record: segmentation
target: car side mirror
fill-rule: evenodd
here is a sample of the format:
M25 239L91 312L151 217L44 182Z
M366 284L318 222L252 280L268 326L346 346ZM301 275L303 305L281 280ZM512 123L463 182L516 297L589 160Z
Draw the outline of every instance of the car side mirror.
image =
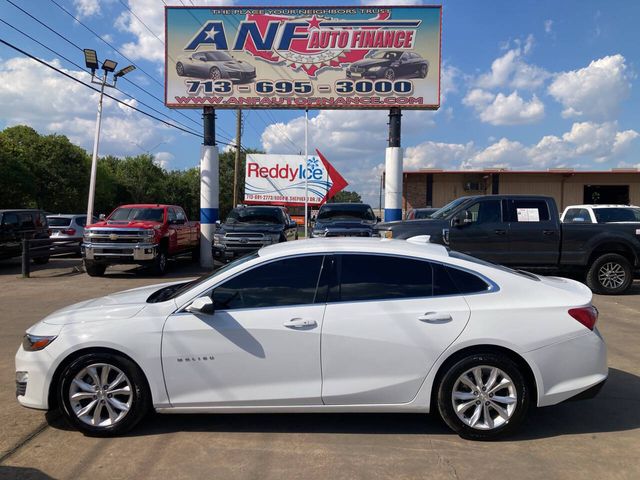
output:
M458 227L463 226L469 224L473 221L471 212L467 210L458 213L452 218L451 225L454 227Z
M297 228L298 226L296 222L294 221L293 221L289 224L289 228Z
M99 221L104 221L106 219L106 215L104 214L100 214L99 217Z
M376 216L376 222L380 222L382 221L380 217L378 216Z
M214 313L214 305L212 299L207 296L203 296L195 299L185 310L191 313L198 314L196 313L207 314L209 315Z

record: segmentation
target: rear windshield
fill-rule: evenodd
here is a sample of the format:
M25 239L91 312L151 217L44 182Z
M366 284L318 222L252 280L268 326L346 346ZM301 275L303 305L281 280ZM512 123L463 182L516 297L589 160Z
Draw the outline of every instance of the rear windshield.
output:
M455 251L449 251L449 255L451 258L455 258L464 260L481 265L490 267L509 273L537 281L540 281L540 278L534 274L523 270L516 270L506 267L502 265L496 264L483 260Z
M164 208L135 208L122 207L115 210L108 219L110 221L130 221L135 220L146 221L163 222L164 218Z
M279 224L283 223L283 213L281 209L277 208L256 208L246 207L232 210L227 218L226 223L230 224L235 223L262 224Z
M54 227L65 227L70 226L71 222L71 218L57 217L47 217L48 219L49 226Z
M318 215L317 220L363 220L374 221L375 217L370 206L365 204L354 204L352 205L342 205L336 206L326 205L322 207Z
M640 222L640 208L594 208L593 211L598 223L625 222Z

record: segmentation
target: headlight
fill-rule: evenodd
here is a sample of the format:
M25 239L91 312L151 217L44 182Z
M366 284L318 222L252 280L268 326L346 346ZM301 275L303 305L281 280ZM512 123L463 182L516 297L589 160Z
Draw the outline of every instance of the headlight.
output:
M146 229L144 233L144 235L151 238L154 237L155 233L153 229Z
M223 234L217 234L217 233L213 235L214 243L221 243L224 239L225 235Z
M326 231L324 230L313 230L312 233L312 237L322 237L326 236Z
M392 239L393 237L393 231L391 230L386 230L382 231L379 231L379 234L381 238Z
M383 67L379 66L376 66L371 68L368 70L374 72L380 71Z
M58 337L56 336L38 336L29 334L25 334L23 338L22 346L25 351L38 351L43 349L46 347Z

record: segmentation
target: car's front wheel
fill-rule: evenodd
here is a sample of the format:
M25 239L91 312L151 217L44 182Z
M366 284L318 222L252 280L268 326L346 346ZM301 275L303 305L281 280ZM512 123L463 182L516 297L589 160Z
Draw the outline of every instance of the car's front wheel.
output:
M613 253L609 253L598 257L591 265L587 273L586 282L590 289L596 293L610 295L615 295L623 293L630 287L633 281L633 274L631 264L624 256Z
M395 80L395 73L393 69L389 68L384 72L384 78L391 81Z
M70 363L63 371L58 387L58 399L64 416L70 424L85 434L93 436L112 436L126 432L141 420L150 408L150 396L145 378L138 366L130 360L122 356L106 353L91 353L82 356Z
M89 276L96 277L100 277L104 275L107 265L102 263L98 263L88 260L84 261L86 271Z
M428 73L428 66L426 65L422 65L420 68L419 74L420 78L426 78Z
M214 67L210 69L209 74L209 78L213 80L220 80L222 77L221 71L216 67Z
M178 76L184 76L185 73L183 64L180 62L179 61L176 65L176 71Z
M439 384L437 394L437 404L440 415L448 426L462 437L475 440L491 440L512 433L524 419L529 405L529 389L524 378L517 365L505 355L488 353L486 354L473 354L460 360L448 368Z

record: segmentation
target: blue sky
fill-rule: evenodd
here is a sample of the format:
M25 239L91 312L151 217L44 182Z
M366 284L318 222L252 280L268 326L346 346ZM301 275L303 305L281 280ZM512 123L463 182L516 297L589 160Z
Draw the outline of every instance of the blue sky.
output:
M640 2L628 1L493 1L460 0L443 2L442 74L443 102L439 112L405 113L402 144L405 149L405 169L434 168L483 168L542 169L561 167L596 170L640 166L640 106L638 80ZM163 2L159 0L54 0L142 68L128 76L138 87L121 80L118 85L130 95L114 92L116 96L149 112L142 102L197 131L201 131L199 111L169 111L157 100L163 98ZM97 101L93 92L27 59L4 45L0 45L0 127L25 123L44 133L62 133L84 148L91 149ZM310 113L310 147L320 149L365 199L377 205L377 188L383 165L387 131L387 112L325 111ZM129 155L151 151L166 168L181 169L199 165L200 138L180 132L108 101L106 102L100 154ZM304 131L301 111L275 111L246 113L243 146L264 149L272 153L295 153L303 148ZM122 68L129 62L61 10L52 0L12 1L80 47L96 49L100 58L113 58ZM0 18L76 63L83 65L83 53L11 5L7 0L0 0ZM0 37L86 81L88 76L73 65L0 22ZM233 141L236 120L232 112L218 111L219 140ZM352 5L358 3L335 0L328 2L277 2L289 5ZM271 5L265 1L254 0L250 5ZM216 4L220 2L192 2L198 4ZM180 5L180 0L166 2Z

